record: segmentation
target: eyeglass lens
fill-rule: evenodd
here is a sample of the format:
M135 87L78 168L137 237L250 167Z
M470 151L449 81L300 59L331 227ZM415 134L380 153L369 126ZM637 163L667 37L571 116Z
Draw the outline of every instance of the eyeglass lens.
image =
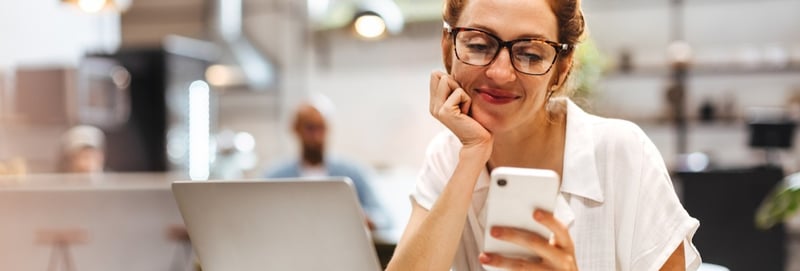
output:
M499 39L477 30L463 30L458 32L455 38L456 52L458 58L465 63L472 65L485 66L492 62L499 52L501 48ZM552 64L557 52L552 46L544 42L535 40L518 40L511 45L510 52L512 59L513 66L521 72L529 74L542 74L547 72Z

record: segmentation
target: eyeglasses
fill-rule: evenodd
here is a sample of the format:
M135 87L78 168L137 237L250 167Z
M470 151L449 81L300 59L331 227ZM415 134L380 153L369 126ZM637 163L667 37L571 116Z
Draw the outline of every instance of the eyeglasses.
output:
M462 62L469 65L480 66L487 66L493 62L502 48L507 48L512 65L516 70L524 74L533 75L542 75L548 73L552 67L560 53L571 48L570 44L563 44L551 41L538 39L519 39L508 41L504 41L494 35L482 30L478 29L459 27L450 27L446 22L443 27L452 36L455 49L456 57Z

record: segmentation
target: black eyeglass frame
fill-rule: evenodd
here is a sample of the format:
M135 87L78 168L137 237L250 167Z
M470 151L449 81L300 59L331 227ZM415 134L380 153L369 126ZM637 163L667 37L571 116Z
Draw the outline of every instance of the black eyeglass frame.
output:
M515 70L523 74L540 76L548 73L552 68L560 55L574 47L573 45L541 39L529 38L517 39L508 41L504 41L495 35L480 29L464 27L452 27L445 23L444 24L444 29L452 37L453 49L458 60L467 65L484 67L492 64L496 59L498 55L503 48L506 48L509 54L510 61ZM461 59L456 48L456 35L462 31L477 31L487 35L497 41L499 46L493 56L491 61L484 65L479 65L468 63L462 60ZM518 42L522 42L523 41L531 42L529 41L541 42L551 46L556 50L556 54L547 70L541 73L529 73L521 71L517 68L511 51L512 45Z

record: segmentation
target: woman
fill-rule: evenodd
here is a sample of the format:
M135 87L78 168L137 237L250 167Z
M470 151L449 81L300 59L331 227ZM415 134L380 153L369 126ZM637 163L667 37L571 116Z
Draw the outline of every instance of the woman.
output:
M444 62L448 73L432 72L430 88L430 112L450 130L438 136L431 142L416 190L412 196L413 211L405 232L387 270L481 270L483 266L516 270L694 270L700 263L699 255L690 241L699 224L697 220L689 216L677 199L662 158L653 144L637 126L629 122L597 117L584 112L568 99L568 91L564 86L572 66L574 47L583 33L584 23L579 0L445 0L442 46ZM537 210L530 216L554 232L552 241L527 231L501 227L491 228L491 237L521 245L540 256L537 261L524 261L481 252L485 219L484 207L490 171L500 166L552 169L562 176L559 195L554 213Z

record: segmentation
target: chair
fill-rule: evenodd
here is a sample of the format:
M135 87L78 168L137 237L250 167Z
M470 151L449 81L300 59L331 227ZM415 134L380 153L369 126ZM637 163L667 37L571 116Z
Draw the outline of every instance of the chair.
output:
M684 206L689 213L700 221L700 226L693 240L704 261L722 265L733 270L784 270L786 255L786 233L782 224L765 231L756 228L754 218L756 210L764 198L783 177L781 168L767 167L751 169L723 170L704 172L678 172L677 177L682 181Z
M75 228L76 229L69 228L65 229L41 229L36 232L36 243L53 247L50 256L47 270L50 271L60 270L67 271L77 271L74 259L70 251L70 247L73 245L88 243L88 233L85 229Z

